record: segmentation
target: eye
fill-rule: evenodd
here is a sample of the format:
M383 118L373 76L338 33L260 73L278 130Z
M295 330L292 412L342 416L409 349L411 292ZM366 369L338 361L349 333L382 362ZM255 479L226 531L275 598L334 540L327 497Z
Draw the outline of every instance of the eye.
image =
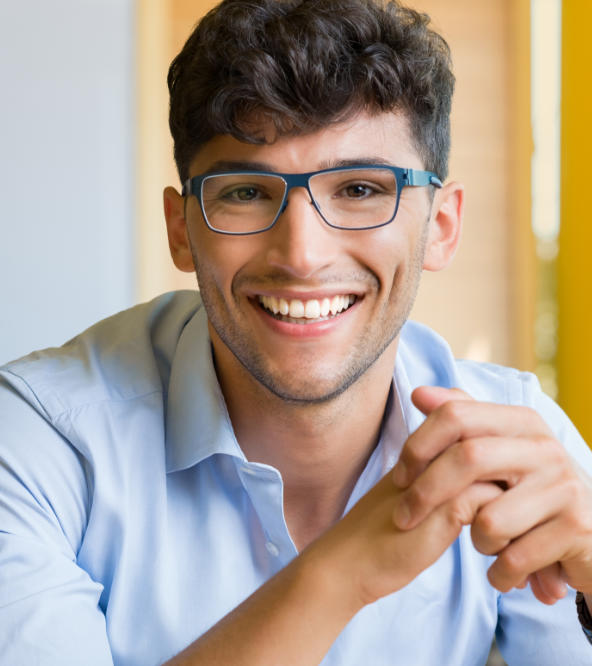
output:
M345 196L356 199L365 198L376 192L376 190L370 186L366 184L358 183L357 183L346 186L344 189Z
M384 190L379 184L357 181L342 184L337 189L334 197L353 201L367 199L382 193Z
M264 197L262 193L257 187L245 185L246 186L240 186L222 193L222 198L232 201L244 202L248 203Z

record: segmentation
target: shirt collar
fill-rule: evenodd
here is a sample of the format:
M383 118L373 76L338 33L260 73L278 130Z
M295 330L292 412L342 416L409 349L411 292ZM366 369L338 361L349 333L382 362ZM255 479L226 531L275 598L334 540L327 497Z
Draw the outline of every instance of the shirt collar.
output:
M359 480L360 493L353 493L352 497L355 501L395 465L401 453L403 447L409 435L417 429L426 418L412 403L411 394L416 386L412 378L414 367L414 357L401 338L395 364L393 381L390 390L381 427L380 439L370 458L366 467Z
M180 471L196 464L216 453L227 454L245 460L245 456L237 442L216 375L212 356L205 309L200 307L184 328L179 339L172 364L166 406L165 428L166 432L166 472Z
M425 417L413 404L411 400L411 393L414 387L408 373L413 371L413 358L408 352L404 345L400 345L395 366L394 375L384 413L379 441L371 455L351 494L345 509L344 514L348 512L356 502L388 472L394 467L400 455L408 436L421 424Z
M402 335L399 342L394 374L394 379L397 398L401 409L403 419L406 429L406 437L415 431L425 419L425 415L420 410L416 408L411 399L411 393L419 384L409 375L413 373L414 367L414 358L407 346Z
M214 454L227 454L244 461L246 458L236 439L214 368L205 309L201 306L188 322L180 336L172 363L166 409L166 462L167 472L179 471L196 464ZM383 474L396 463L407 436L418 428L425 417L411 402L411 393L414 387L409 377L408 368L413 369L413 356L407 348L404 341L400 340L394 374L394 396L392 390L387 404L380 442L374 454L380 456L380 465Z

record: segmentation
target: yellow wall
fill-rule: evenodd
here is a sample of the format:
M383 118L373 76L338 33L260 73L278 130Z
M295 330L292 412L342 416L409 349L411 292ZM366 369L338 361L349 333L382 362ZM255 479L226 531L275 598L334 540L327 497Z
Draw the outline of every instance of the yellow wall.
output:
M590 214L592 196L591 167L592 141L592 77L589 61L590 26L592 22L592 2L582 2L578 0L563 0L562 127L562 178L560 247L558 265L559 325L558 365L559 379L559 400L586 440L592 445L592 407L590 403L592 368L592 279L592 222Z

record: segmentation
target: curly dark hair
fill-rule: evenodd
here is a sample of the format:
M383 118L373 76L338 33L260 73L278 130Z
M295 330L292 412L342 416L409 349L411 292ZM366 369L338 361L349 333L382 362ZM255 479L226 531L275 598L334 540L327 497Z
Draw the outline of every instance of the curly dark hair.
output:
M443 38L428 27L429 17L393 1L385 3L380 0L224 0L200 21L169 69L170 112L169 123L174 142L174 155L181 180L188 178L189 165L201 146L216 135L228 134L242 141L261 144L265 141L252 121L255 114L262 114L274 124L278 135L306 133L344 120L362 110L378 112L402 110L409 120L415 146L427 169L432 170L443 180L447 175L450 140L450 108L454 86L449 47Z

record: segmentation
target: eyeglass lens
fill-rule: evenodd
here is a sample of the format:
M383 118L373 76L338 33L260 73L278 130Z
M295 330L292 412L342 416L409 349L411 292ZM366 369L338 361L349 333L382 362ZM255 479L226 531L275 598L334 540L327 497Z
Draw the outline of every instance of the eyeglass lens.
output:
M368 168L325 172L312 176L309 181L310 192L324 219L333 226L345 228L366 228L378 226L391 220L395 212L397 199L397 182L394 173L387 169ZM204 179L202 186L202 199L204 212L210 226L220 231L239 233L246 233L265 229L271 225L280 211L287 185L282 176L254 173L212 175Z

